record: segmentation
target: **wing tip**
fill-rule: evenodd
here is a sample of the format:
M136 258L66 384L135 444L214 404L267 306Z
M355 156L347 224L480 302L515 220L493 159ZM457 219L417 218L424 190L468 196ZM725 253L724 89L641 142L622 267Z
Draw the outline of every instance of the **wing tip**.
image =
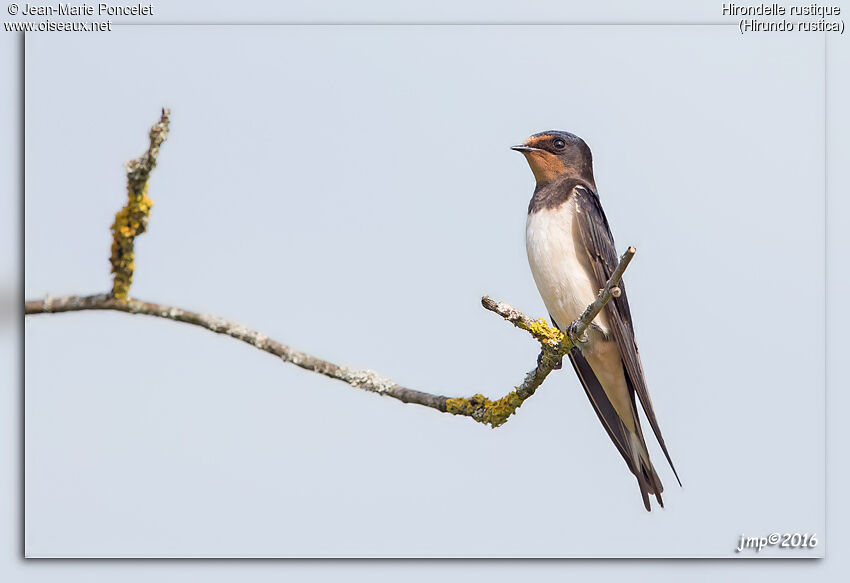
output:
M665 444L663 440L660 436L660 430L656 435L662 450L669 465L680 487L683 487L682 483L679 477L676 469L668 452Z

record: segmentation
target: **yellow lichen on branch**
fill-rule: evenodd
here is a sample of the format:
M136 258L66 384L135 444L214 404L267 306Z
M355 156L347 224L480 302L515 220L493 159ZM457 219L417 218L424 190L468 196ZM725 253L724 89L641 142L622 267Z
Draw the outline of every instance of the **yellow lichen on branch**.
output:
M147 184L145 184L142 191L138 193L131 191L128 187L128 203L117 213L112 227L113 239L111 250L111 261L113 277L112 295L119 299L127 299L131 285L135 265L134 248L134 238L145 231L149 215L153 202L147 195Z
M494 401L479 393L470 397L446 398L446 411L452 414L470 417L476 421L495 428L504 424L528 398L532 396L537 388L550 371L557 367L565 355L573 346L571 340L555 327L549 326L543 318L532 320L509 306L495 302L485 296L481 301L486 308L496 312L519 328L528 332L540 343L541 351L537 368L528 375L524 383L503 397Z
M526 330L532 334L534 338L541 342L545 342L553 346L560 343L564 340L565 336L561 331L554 327L549 326L544 319L540 318L532 322L528 325L518 324L519 328Z
M151 128L149 136L150 140L149 148L141 157L131 160L126 164L127 174L127 187L128 199L126 204L116 215L115 220L111 228L113 236L110 259L113 276L112 297L124 300L128 298L135 266L134 239L145 231L153 202L148 196L148 182L151 172L155 166L160 147L168 135L170 110L163 108L160 120Z
M481 423L488 424L494 428L501 426L522 404L524 400L515 390L495 402L480 394L476 394L471 397L450 398L446 399L446 409L450 414L468 416Z

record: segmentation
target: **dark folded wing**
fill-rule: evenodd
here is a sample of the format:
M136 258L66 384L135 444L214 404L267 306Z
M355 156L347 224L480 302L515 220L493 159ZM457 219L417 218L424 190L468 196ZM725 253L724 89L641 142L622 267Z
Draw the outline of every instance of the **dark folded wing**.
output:
M619 285L621 295L609 301L605 308L607 313L615 340L618 345L629 384L637 394L648 420L677 480L681 484L661 434L648 392L634 336L633 325L624 283L622 280ZM610 277L619 262L612 234L597 195L588 185L577 185L574 190L578 205L577 218L584 244L588 252L596 279L597 286L601 289Z

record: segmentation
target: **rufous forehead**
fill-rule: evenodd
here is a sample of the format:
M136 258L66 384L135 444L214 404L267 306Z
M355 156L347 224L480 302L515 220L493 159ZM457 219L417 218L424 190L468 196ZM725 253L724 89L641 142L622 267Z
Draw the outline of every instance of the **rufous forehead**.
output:
M524 145L531 147L540 147L544 143L552 139L552 136L548 134L542 135L535 135L531 136L525 141Z

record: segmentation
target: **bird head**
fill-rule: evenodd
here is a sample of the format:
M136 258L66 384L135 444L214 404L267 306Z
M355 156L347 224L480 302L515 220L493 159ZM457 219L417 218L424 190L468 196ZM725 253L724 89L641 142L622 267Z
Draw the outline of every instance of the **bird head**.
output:
M592 155L589 147L581 138L568 132L557 130L550 130L532 135L523 144L514 146L510 149L521 152L527 160L539 187L565 176L580 178L588 183L595 189L592 166Z

